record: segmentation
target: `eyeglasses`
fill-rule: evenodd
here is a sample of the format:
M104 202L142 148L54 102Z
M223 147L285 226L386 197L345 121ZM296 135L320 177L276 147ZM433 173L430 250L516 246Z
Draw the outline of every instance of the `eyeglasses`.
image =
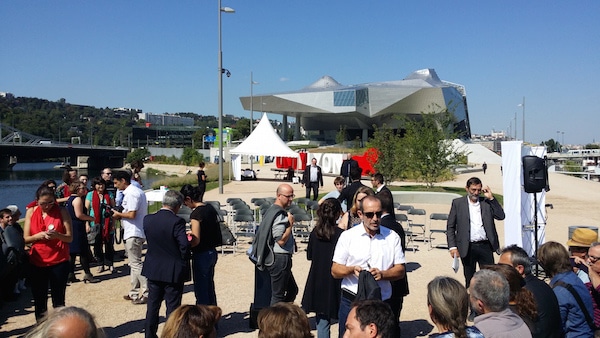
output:
M112 172L107 172L109 173L104 173L102 174L108 175L112 175Z
M295 194L287 195L280 194L282 195L280 196L283 196L289 199L289 198L293 198L291 199L295 198Z
M588 255L588 257L590 261L590 262L595 263L599 260L600 260L600 257L595 256L591 255Z
M377 211L379 212L363 212L364 215L368 218L373 218L376 214L377 218L381 218L381 217L383 213L382 211Z
M37 204L40 206L45 206L50 205L55 203L53 202L38 202Z
M52 189L56 189L56 186L54 185L49 185L51 186L47 186L47 187Z

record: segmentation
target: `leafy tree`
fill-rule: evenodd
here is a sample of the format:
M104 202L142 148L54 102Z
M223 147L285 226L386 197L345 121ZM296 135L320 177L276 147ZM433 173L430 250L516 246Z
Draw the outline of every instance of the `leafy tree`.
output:
M340 125L340 129L339 130L336 134L335 140L337 144L342 145L346 142L348 137L347 134L347 130L346 132L347 126L345 125Z
M402 162L407 158L403 154L403 150L398 145L400 137L395 134L394 130L389 128L385 124L381 127L374 126L375 130L373 137L368 143L368 147L376 148L378 157L376 163L371 163L377 172L380 172L387 180L391 181L403 178L403 169L406 165Z
M546 146L548 152L560 152L560 150L561 146L559 142L553 139L552 139L545 141L541 142L542 147L543 146Z
M391 179L404 178L425 182L429 188L437 182L448 179L453 176L451 169L453 165L459 164L466 154L462 151L455 150L450 141L458 136L453 130L455 122L452 114L445 109L441 110L432 109L429 113L422 113L419 119L403 119L404 133L403 137L388 130L377 129L373 140L370 144L379 150L379 159L375 166L375 168Z
M198 153L198 151L192 148L187 147L185 148L184 148L181 160L184 164L188 166L197 165L202 160L202 156Z
M145 148L136 148L138 149L134 149L131 153L129 153L126 159L126 162L129 163L133 162L135 160L142 160L142 161L151 155L149 151Z
M598 144L586 144L585 147L585 149L600 149L600 145Z

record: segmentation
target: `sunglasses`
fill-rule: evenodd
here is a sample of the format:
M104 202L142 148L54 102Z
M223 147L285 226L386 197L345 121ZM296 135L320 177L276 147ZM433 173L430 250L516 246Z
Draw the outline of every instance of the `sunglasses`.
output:
M373 218L376 214L377 218L381 218L381 217L383 213L382 211L377 211L379 212L363 212L364 215L368 218Z

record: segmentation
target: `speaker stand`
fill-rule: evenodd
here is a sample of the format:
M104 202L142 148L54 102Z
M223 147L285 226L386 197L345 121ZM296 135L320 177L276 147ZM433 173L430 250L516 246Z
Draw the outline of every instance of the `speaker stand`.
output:
M534 198L534 242L535 262L536 260L535 269L535 276L539 278L539 264L537 264L538 260L537 258L538 252L539 243L538 234L538 210L537 193L533 192Z

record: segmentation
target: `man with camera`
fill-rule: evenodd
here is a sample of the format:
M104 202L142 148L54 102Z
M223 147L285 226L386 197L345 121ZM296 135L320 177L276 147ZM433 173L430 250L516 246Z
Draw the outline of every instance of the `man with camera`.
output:
M467 288L470 284L470 281L476 270L476 263L480 266L494 264L493 252L499 252L499 241L494 219L501 220L505 218L504 210L494 197L488 185L483 189L481 179L473 177L467 181L466 188L467 196L454 199L448 216L447 227L447 241L451 257L461 257ZM479 197L483 191L485 197Z
M142 258L142 248L145 241L145 235L143 227L143 220L147 213L147 201L143 191L131 183L131 175L126 171L115 171L113 174L113 182L116 189L123 191L124 197L121 205L122 211L112 209L113 218L120 219L124 232L123 238L129 262L131 288L128 294L122 297L126 300L130 300L134 304L146 304L148 295L147 279L141 273L143 265Z

